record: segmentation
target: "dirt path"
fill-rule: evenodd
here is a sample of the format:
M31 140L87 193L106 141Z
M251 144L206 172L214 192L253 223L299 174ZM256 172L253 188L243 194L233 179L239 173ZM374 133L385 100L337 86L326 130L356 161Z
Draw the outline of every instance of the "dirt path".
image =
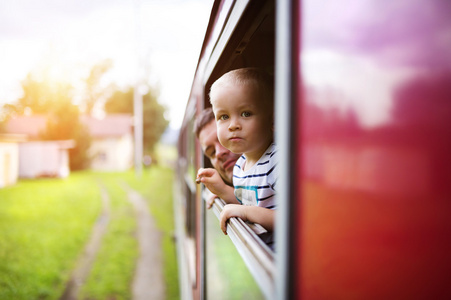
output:
M97 220L93 228L90 239L86 245L83 253L78 260L76 269L74 270L63 294L59 300L76 300L81 288L90 272L91 268L101 244L102 238L106 231L110 216L110 200L105 188L101 187L101 195L103 210L102 208L102 213Z
M161 251L161 233L156 227L148 207L146 200L138 193L122 182L122 188L128 193L128 199L134 208L137 224L137 231L136 236L139 246L139 257L136 263L136 268L132 286L132 292L133 300L161 300L165 299L165 284L163 274L163 259ZM89 242L86 245L83 253L77 262L77 266L68 282L64 293L59 300L76 300L83 285L90 272L108 225L110 217L110 200L105 188L101 187L102 204L103 206L102 213L99 217L93 228Z
M146 200L138 193L124 183L122 187L127 191L129 200L134 207L137 220L137 237L139 245L140 255L137 262L137 266L132 286L133 300L154 300L165 299L165 284L163 274L163 259L161 251L161 232L156 228L155 223L150 213Z

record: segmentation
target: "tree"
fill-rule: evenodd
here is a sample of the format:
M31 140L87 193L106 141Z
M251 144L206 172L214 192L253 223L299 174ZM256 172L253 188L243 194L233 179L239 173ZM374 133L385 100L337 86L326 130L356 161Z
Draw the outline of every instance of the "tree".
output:
M64 140L71 139L76 142L75 148L69 149L70 163L70 170L81 170L89 167L91 159L88 155L88 150L90 147L92 139L87 128L80 120L80 112L78 107L74 105L69 101L63 101L57 102L51 112L49 112L45 131L41 133L41 137L45 140Z
M89 75L85 80L86 89L85 102L85 114L91 114L95 105L104 97L108 90L108 87L102 87L102 79L107 72L111 69L113 65L111 60L107 59L98 63L91 68Z
M166 108L159 103L158 104L157 98L149 88L149 92L143 96L143 147L145 153L152 154L155 146L168 125L169 121L165 119L164 115ZM106 102L104 107L105 113L128 113L133 114L133 97L134 89L130 88L124 92L119 90L113 93L111 97Z
M66 83L56 82L52 82L45 76L39 76L35 74L29 73L22 83L23 96L18 101L17 105L15 105L15 111L18 115L22 115L26 113L45 114L50 111L56 102L60 101L60 99L70 99L70 95L72 94L72 86Z
M16 106L12 104L6 103L1 107L0 114L0 133L5 133L6 131L6 126L8 122L12 116L16 115Z
M65 140L70 139L76 142L75 148L69 151L71 169L83 169L89 165L89 161L87 151L90 146L91 141L89 133L80 120L80 113L78 107L72 104L73 87L69 83L51 81L45 76L39 77L35 74L29 73L26 78L22 83L23 95L16 104L10 104L5 108L9 114L23 115L27 113L41 114L47 116L47 125L44 131L40 133L41 138L48 140Z

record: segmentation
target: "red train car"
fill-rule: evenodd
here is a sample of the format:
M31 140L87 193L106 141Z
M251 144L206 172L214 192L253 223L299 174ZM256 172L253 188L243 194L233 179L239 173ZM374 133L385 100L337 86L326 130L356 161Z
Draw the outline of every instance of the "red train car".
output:
M175 209L182 298L193 299L450 299L451 295L451 160L449 153L451 146L451 2L444 0L292 0L281 1L261 0L223 0L214 2L179 139L178 175L175 186ZM275 73L275 141L279 148L279 180L277 192L276 245L274 252L263 245L248 226L238 219L230 221L227 236L222 236L214 212L218 214L223 204L219 198L212 211L205 209L201 186L194 183L197 169L208 164L193 133L194 118L204 108L209 106L208 92L211 84L225 72L241 67L261 67Z

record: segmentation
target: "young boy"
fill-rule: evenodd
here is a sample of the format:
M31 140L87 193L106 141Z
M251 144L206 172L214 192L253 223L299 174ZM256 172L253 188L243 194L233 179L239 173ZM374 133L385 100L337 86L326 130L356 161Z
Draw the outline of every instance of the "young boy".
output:
M276 183L275 170L276 164L274 155L276 151L273 141L273 84L271 76L258 69L252 68L245 68L228 72L221 77L211 86L210 99L217 124L217 135L221 144L234 153L243 153L237 162L233 170L233 187L226 185L215 169L199 169L197 177L199 182L203 182L209 190L220 197L227 203L237 203L237 199L241 204L227 204L219 217L222 231L226 234L226 222L231 217L238 217L246 221L260 224L267 230L272 232L274 228L274 213L275 203L274 198L275 192L274 187Z

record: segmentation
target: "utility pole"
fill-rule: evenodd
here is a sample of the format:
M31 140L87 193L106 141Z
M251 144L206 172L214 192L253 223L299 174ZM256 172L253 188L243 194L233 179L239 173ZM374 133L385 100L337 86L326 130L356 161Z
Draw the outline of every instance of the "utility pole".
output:
M143 142L143 96L141 91L142 89L142 70L141 39L141 13L140 15L141 5L140 0L135 0L135 42L136 52L135 63L136 63L134 93L134 118L133 116L134 124L134 140L135 148L134 159L135 173L137 177L141 177L142 175Z

